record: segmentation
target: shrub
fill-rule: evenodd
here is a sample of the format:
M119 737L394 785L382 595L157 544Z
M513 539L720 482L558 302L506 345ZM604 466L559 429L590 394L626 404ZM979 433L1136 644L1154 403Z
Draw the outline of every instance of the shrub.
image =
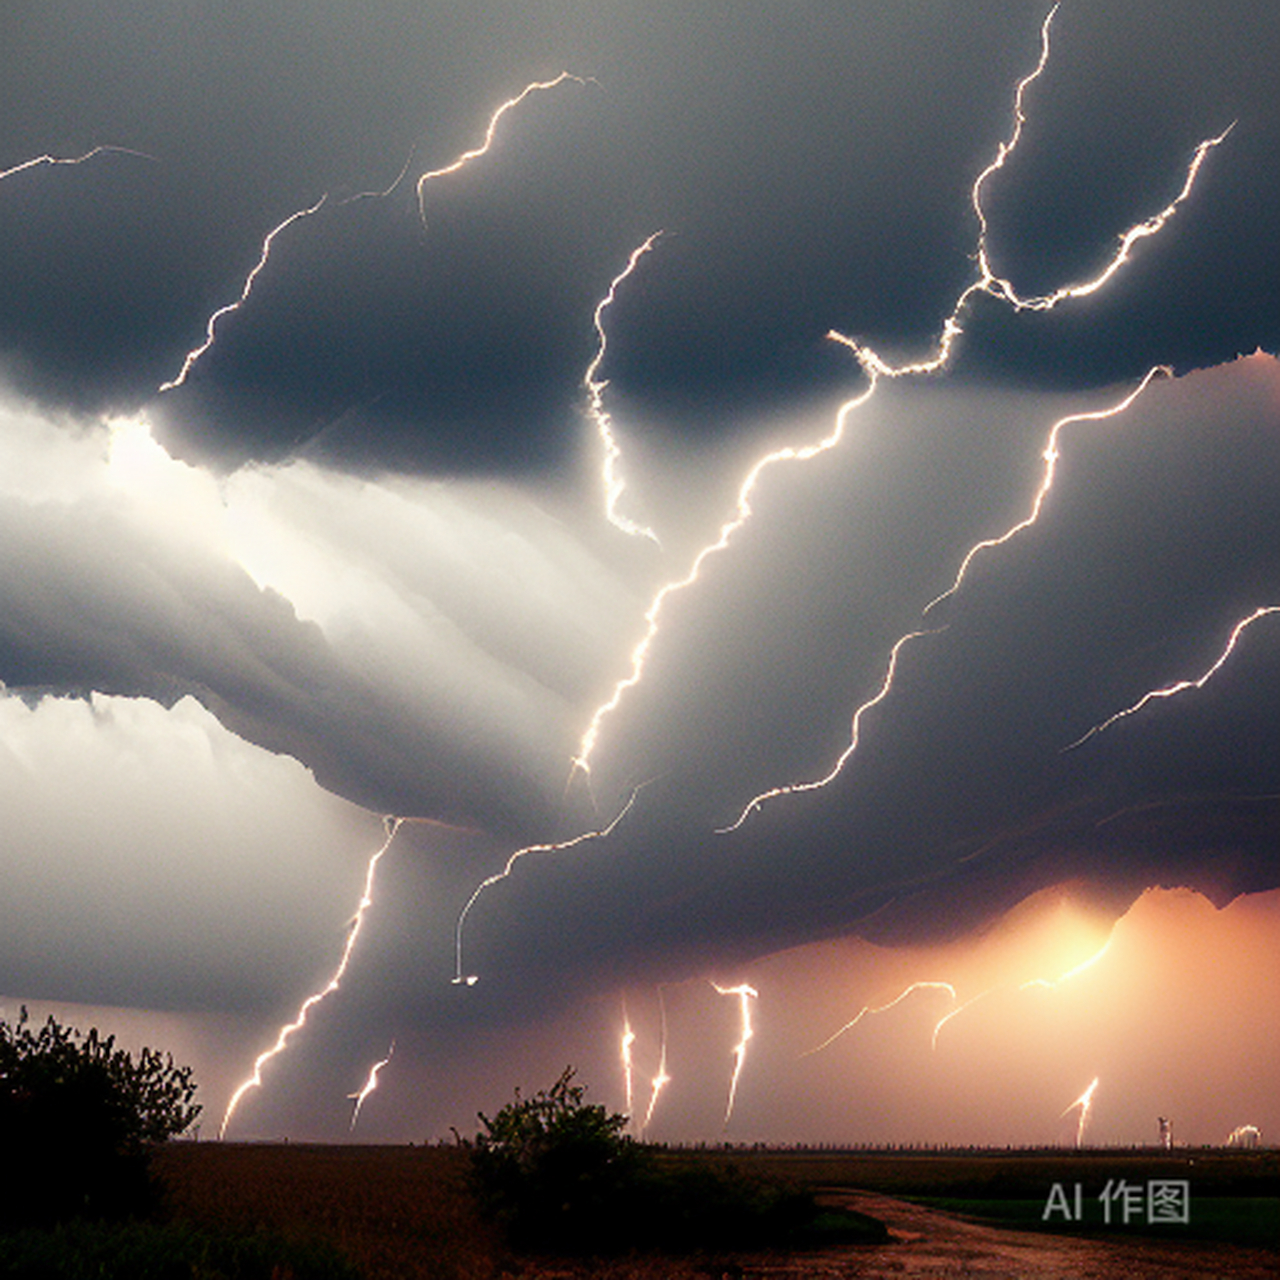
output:
M623 1132L628 1117L609 1113L604 1106L585 1103L585 1087L573 1084L573 1070L567 1068L551 1088L524 1099L517 1088L515 1099L490 1118L478 1115L483 1127L472 1147L473 1175L482 1210L499 1221L514 1245L594 1251L606 1247L619 1232L619 1216L627 1213L626 1196L636 1176L639 1149Z
M31 1028L25 1007L14 1025L0 1020L0 1168L9 1187L0 1199L0 1221L26 1225L75 1217L122 1217L150 1208L149 1154L153 1146L188 1129L199 1113L190 1068L175 1066L170 1056L144 1048L136 1059L94 1029L84 1035L50 1018L38 1031Z

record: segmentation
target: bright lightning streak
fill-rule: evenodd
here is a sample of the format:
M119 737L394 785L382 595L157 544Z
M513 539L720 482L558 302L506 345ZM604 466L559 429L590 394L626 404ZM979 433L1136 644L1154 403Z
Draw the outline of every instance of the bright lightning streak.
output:
M808 1057L821 1052L854 1027L866 1016L883 1013L892 1008L918 990L946 990L954 1001L957 997L956 989L949 982L926 980L912 983L891 1000L880 1006L864 1005L855 1016L820 1044L804 1053L801 1057Z
M1250 1124L1236 1127L1226 1138L1224 1145L1229 1146L1255 1147L1261 1144L1261 1132L1259 1128Z
M262 1068L286 1048L291 1037L305 1025L311 1010L339 988L348 967L368 910L373 904L372 892L378 863L388 851L403 820L389 815L383 819L386 836L383 844L373 853L368 861L362 895L349 928L339 962L327 984L304 1000L293 1020L280 1028L275 1043L255 1059L252 1074L233 1092L224 1114L218 1136L222 1139L241 1100L248 1091L262 1085Z
M629 1119L633 1111L633 1057L632 1050L636 1037L627 1015L624 1001L623 1021L624 1027L620 1043L620 1055L624 1079L625 1095L625 1112Z
M264 239L258 261L247 275L238 298L214 311L206 322L206 338L200 345L188 352L178 373L174 378L160 384L157 391L164 392L182 386L191 370L197 362L214 344L218 322L226 315L237 310L247 302L257 278L266 267L276 237L293 224L316 213L325 203L328 198L327 193L311 206L295 211L271 230Z
M637 524L617 511L617 505L625 488L625 483L618 474L617 465L621 457L621 449L612 430L612 418L604 406L604 393L609 381L596 378L607 351L607 335L603 322L604 313L614 302L618 288L635 270L641 258L650 251L663 232L659 231L652 234L632 252L624 269L612 281L605 297L597 304L593 319L598 338L597 350L584 375L584 384L589 396L588 413L594 423L604 451L602 474L605 493L606 517L611 524L627 535L648 538L657 544L659 540L652 529Z
M590 759L604 721L620 704L626 692L641 682L651 647L658 634L662 608L671 596L693 585L698 581L703 565L710 557L726 550L734 537L748 522L753 514L751 500L762 473L771 466L784 461L807 461L836 447L843 436L848 417L872 396L876 383L873 374L866 390L840 407L833 430L817 443L800 447L788 446L764 455L750 470L740 487L734 516L722 525L716 541L704 547L697 553L687 574L682 578L667 583L658 590L645 613L646 631L632 651L631 672L616 683L609 699L597 708L582 738L574 765L586 772L590 772Z
M475 889L461 911L455 926L455 975L451 982L455 985L474 986L478 981L478 975L464 974L463 953L463 938L466 920L475 904L485 891L493 885L509 877L517 863L528 854L558 852L570 849L587 842L608 837L632 808L642 788L638 785L631 793L625 804L609 824L601 829L582 833L565 841L534 844L518 849L509 856L502 870L484 879Z
M44 166L74 166L82 164L102 154L111 153L123 154L145 159L158 163L158 158L145 152L122 146L105 144L97 146L80 156L63 158L45 154L29 159L0 172L0 181L25 171Z
M657 1071L651 1082L651 1093L641 1130L642 1135L647 1131L655 1111L659 1096L667 1084L671 1082L671 1078L667 1071L667 1041L668 1035L665 997L660 986L658 990L660 1013L660 1038L659 1061Z
M926 615L935 607L958 591L974 559L983 552L1004 545L1037 522L1046 498L1053 486L1060 454L1058 441L1063 429L1076 423L1105 420L1122 414L1138 399L1157 375L1173 377L1173 370L1167 366L1153 366L1135 388L1114 405L1104 409L1070 414L1055 422L1050 430L1042 456L1045 466L1041 482L1034 496L1028 515L997 537L982 540L974 545L964 556L952 585L927 605L924 611Z
M1182 680L1147 693L1133 705L1112 715L1065 748L1064 751L1074 750L1121 719L1137 713L1154 700L1171 698L1190 689L1202 689L1223 666L1235 648L1242 633L1253 623L1264 617L1280 613L1280 605L1261 606L1235 625L1222 652L1212 665L1200 676L1193 680Z
M1080 1108L1075 1144L1077 1148L1081 1146L1086 1126L1092 1105L1093 1096L1099 1084L1099 1080L1096 1076L1092 1082L1077 1100L1064 1109L1059 1118L1064 1118L1072 1109Z
M741 1037L733 1052L735 1063L730 1084L724 1122L727 1128L732 1116L740 1077L745 1063L748 1044L755 1034L751 1017L750 1001L758 998L758 992L746 982L727 989L712 981L712 985L719 995L738 996L741 1022Z
M804 461L836 447L843 436L848 416L873 397L880 377L896 378L934 373L945 367L964 328L960 320L977 294L986 294L1019 310L1049 310L1068 299L1094 293L1128 261L1134 243L1159 231L1191 192L1207 153L1223 141L1230 130L1198 144L1179 195L1164 210L1123 233L1116 253L1101 274L1087 282L1070 286L1040 297L1022 298L1010 282L992 271L987 247L988 221L982 201L985 184L1017 150L1026 116L1022 106L1027 90L1043 72L1049 59L1051 25L1058 8L1055 4L1042 22L1040 54L1035 68L1018 82L1014 97L1014 125L1009 137L998 144L995 158L978 174L971 190L971 201L979 227L977 250L978 276L957 297L932 355L915 362L891 365L870 347L831 329L828 338L850 348L869 380L865 392L841 405L833 431L816 445L773 451L754 464L740 488L735 516L722 527L718 539L698 552L687 575L660 587L645 614L646 631L632 652L630 673L618 681L609 698L596 709L581 740L575 766L589 772L590 759L605 720L618 707L624 695L641 681L650 649L658 633L661 610L668 596L694 584L707 557L724 550L751 515L750 499L763 470L780 461ZM775 788L750 800L735 823L719 830L723 833L736 830L762 803L779 795L820 788L837 776L856 747L860 715L888 694L899 650L906 641L931 633L921 631L902 637L892 649L887 677L879 693L854 712L853 740L824 779Z
M864 714L885 699L891 690L900 652L909 642L928 636L940 634L945 628L909 632L899 638L892 647L888 664L879 690L856 709L853 716L850 739L848 744L825 775L813 780L779 785L762 792L750 800L733 823L716 830L717 834L728 834L740 828L750 815L766 803L783 796L808 792L823 788L836 778L856 751L860 741L861 722Z
M456 173L472 161L487 154L493 143L499 123L505 114L519 105L533 93L552 89L569 80L583 86L589 79L563 71L552 80L530 83L517 95L506 100L492 113L481 144L477 147L463 153L447 166L423 173L417 180L416 188L420 220L426 229L425 203L425 190L428 183L438 178Z
M379 1072L388 1064L394 1054L395 1044L393 1040L385 1058L374 1063L364 1085L358 1092L348 1095L349 1100L355 1102L349 1130L353 1131L366 1098L377 1089Z

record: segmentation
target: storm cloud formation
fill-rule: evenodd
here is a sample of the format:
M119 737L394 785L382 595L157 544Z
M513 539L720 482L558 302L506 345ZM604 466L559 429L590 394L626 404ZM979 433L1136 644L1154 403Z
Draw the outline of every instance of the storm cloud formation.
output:
M1206 673L1240 619L1280 597L1280 264L1280 126L1273 103L1280 30L1274 7L1066 3L1017 155L986 191L995 266L1030 294L1094 273L1124 229L1174 198L1197 142L1236 125L1207 160L1194 195L1101 293L1038 315L977 298L946 376L882 384L829 454L769 469L731 546L666 603L643 677L605 720L589 774L570 767L586 723L626 673L652 597L716 537L752 461L768 448L818 441L866 379L828 329L860 335L891 359L925 352L974 267L970 183L1009 131L1012 85L1035 64L1042 6L554 5L274 6L269 14L134 2L97 15L59 4L7 6L0 100L0 168L113 146L78 165L34 165L0 178L0 773L5 796L0 991L159 1008L259 1010L302 989L336 947L386 812L407 816L360 967L361 1026L417 1019L451 1045L634 982L672 981L828 938L932 945L984 927L1033 894L1065 882L1112 919L1153 885L1194 887L1217 903L1280 885L1280 614L1257 619L1214 679L1079 739L1151 690ZM627 509L659 531L661 547L625 538L604 521L598 447L583 413L594 307L636 244L665 231L611 307L606 393L622 438ZM1028 515L1053 422L1117 404L1155 363L1172 366L1121 415L1064 429L1055 483L1034 526L979 555L945 601L966 550ZM565 68L582 78L533 94L504 120L490 155L414 195L414 177L477 145L497 102ZM325 199L279 236L252 292L179 387L165 391L215 309L238 297L268 230ZM914 630L843 771L824 788L769 800L726 835L753 795L824 776L849 743L852 712L880 689L895 641ZM452 987L456 914L514 850L602 828L634 801L608 836L522 858L474 902L462 937L473 990Z

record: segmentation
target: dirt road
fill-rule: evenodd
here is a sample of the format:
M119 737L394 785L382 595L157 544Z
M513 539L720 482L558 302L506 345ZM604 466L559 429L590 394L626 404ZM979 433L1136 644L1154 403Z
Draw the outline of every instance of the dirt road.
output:
M726 1273L747 1280L754 1277L894 1278L970 1277L979 1280L1275 1280L1280 1274L1280 1254L1219 1244L1165 1243L1145 1237L1118 1235L1098 1240L1008 1230L970 1222L886 1196L841 1189L822 1196L824 1202L869 1214L886 1223L893 1237L893 1244L842 1249L769 1261L754 1259Z

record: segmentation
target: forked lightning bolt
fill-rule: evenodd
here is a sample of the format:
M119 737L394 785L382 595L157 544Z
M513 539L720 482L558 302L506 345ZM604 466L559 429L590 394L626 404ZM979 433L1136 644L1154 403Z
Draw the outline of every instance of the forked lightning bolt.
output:
M652 529L637 524L617 511L617 506L626 485L617 472L621 449L613 432L611 415L604 406L604 394L609 382L596 377L607 351L607 334L603 322L604 314L614 301L619 287L635 270L641 258L650 251L663 232L659 231L652 234L632 252L624 269L612 280L608 292L597 305L593 319L598 338L597 350L584 375L584 385L588 395L588 413L595 425L604 453L602 476L605 494L606 517L611 524L627 535L645 537L658 544L658 538Z
M378 864L389 849L403 820L397 817L384 817L385 840L368 861L362 895L350 924L339 962L327 984L304 1000L293 1020L281 1027L273 1045L256 1058L251 1076L240 1084L232 1095L224 1113L218 1136L222 1139L241 1100L248 1091L262 1085L262 1067L284 1051L293 1035L305 1026L311 1010L339 988L348 967L368 910L373 904L372 892Z
M740 488L736 515L721 528L718 539L698 552L687 575L660 588L645 614L646 631L632 652L630 674L619 680L609 698L596 709L580 743L575 764L586 772L603 724L629 690L640 683L651 647L658 633L662 607L669 596L694 584L707 557L724 550L751 516L750 498L762 472L777 462L807 460L836 447L842 439L849 415L873 397L880 377L895 378L936 373L945 367L963 330L962 318L977 295L986 294L1018 310L1048 310L1069 299L1086 296L1102 287L1128 260L1137 241L1156 234L1189 196L1207 153L1222 142L1231 129L1198 144L1178 196L1160 211L1121 234L1117 249L1101 272L1092 279L1037 296L1022 298L1009 280L994 274L987 245L988 225L982 194L988 181L1016 151L1025 121L1023 103L1026 92L1048 65L1051 23L1058 7L1054 5L1042 23L1040 55L1035 68L1017 84L1014 99L1014 125L1009 137L998 145L996 156L977 176L971 190L971 202L978 224L977 277L960 293L946 319L933 354L921 360L897 365L885 361L868 345L832 330L827 337L850 349L869 380L863 393L839 406L833 431L818 443L800 448L785 448L767 454L752 467ZM724 831L734 831L766 798L825 785L838 774L856 746L859 715L887 695L898 653L903 643L931 633L921 630L903 638L894 646L885 683L874 697L855 712L853 740L824 780L778 788L753 799Z
M868 381L864 391L840 405L831 432L816 443L770 451L751 467L740 487L734 515L721 526L717 539L697 552L686 575L659 587L644 615L645 631L631 652L630 672L617 681L609 697L596 708L583 734L573 766L587 774L604 723L620 705L625 695L642 681L650 651L658 635L663 607L671 596L696 584L706 560L727 549L752 516L751 498L764 471L783 461L806 461L834 449L842 439L850 415L874 397L880 377L895 378L939 373L947 364L963 329L962 319L976 296L985 294L1018 310L1048 310L1067 300L1086 296L1101 288L1130 258L1136 243L1157 233L1190 195L1207 154L1224 140L1231 128L1197 145L1178 195L1160 211L1123 232L1109 261L1095 277L1042 295L1022 297L1010 281L993 271L988 248L988 220L982 198L987 181L1015 154L1025 123L1024 99L1030 86L1042 75L1048 63L1055 5L1042 21L1038 62L1017 84L1013 104L1014 123L1009 137L998 144L995 157L977 176L971 189L971 202L978 225L976 278L957 296L932 354L921 360L894 365L882 359L870 346L831 329L828 338L850 349ZM902 648L913 641L938 632L924 627L905 634L892 646L885 675L877 692L854 710L849 742L827 773L818 779L780 785L751 798L730 825L718 829L722 834L735 831L767 802L780 796L821 789L835 779L858 748L863 714L889 696ZM1094 414L1070 415L1054 426L1045 454L1046 472L1028 518L998 539L981 542L966 555L948 595L956 590L976 554L1009 539L1036 519L1055 472L1057 435L1068 423L1122 412L1160 370L1154 369L1117 405ZM480 893L498 877L493 877L478 887L458 923L459 955L463 920ZM574 842L537 848L568 848Z
M1096 1076L1093 1081L1080 1096L1080 1097L1063 1110L1059 1118L1064 1118L1072 1109L1079 1108L1079 1115L1075 1143L1077 1148L1081 1146L1092 1105L1093 1097L1100 1081Z
M395 1041L393 1040L385 1058L374 1063L364 1085L358 1092L348 1095L348 1099L354 1102L354 1106L350 1124L350 1131L354 1131L355 1126L365 1101L378 1087L378 1079L380 1071L390 1062L395 1050Z
M533 93L553 89L566 82L573 82L584 86L590 79L562 71L554 79L530 83L518 94L506 100L492 113L482 141L478 147L464 152L448 165L422 174L417 181L416 187L420 220L426 228L425 201L426 186L433 180L456 173L472 161L487 154L493 144L499 123L505 114L522 103Z
M1067 746L1064 751L1074 750L1118 721L1141 711L1145 706L1158 699L1168 699L1193 689L1202 689L1224 665L1236 646L1242 633L1255 622L1264 617L1280 613L1280 605L1260 606L1235 625L1222 652L1211 666L1196 679L1189 680L1183 679L1166 686L1150 691L1132 705L1118 712L1096 725L1078 739Z
M721 995L738 997L741 1023L740 1039L733 1052L734 1066L729 1089L724 1122L726 1128L732 1118L739 1082L745 1063L748 1045L755 1033L752 1023L750 1001L758 998L757 990L745 983L727 988L713 982L712 986Z

